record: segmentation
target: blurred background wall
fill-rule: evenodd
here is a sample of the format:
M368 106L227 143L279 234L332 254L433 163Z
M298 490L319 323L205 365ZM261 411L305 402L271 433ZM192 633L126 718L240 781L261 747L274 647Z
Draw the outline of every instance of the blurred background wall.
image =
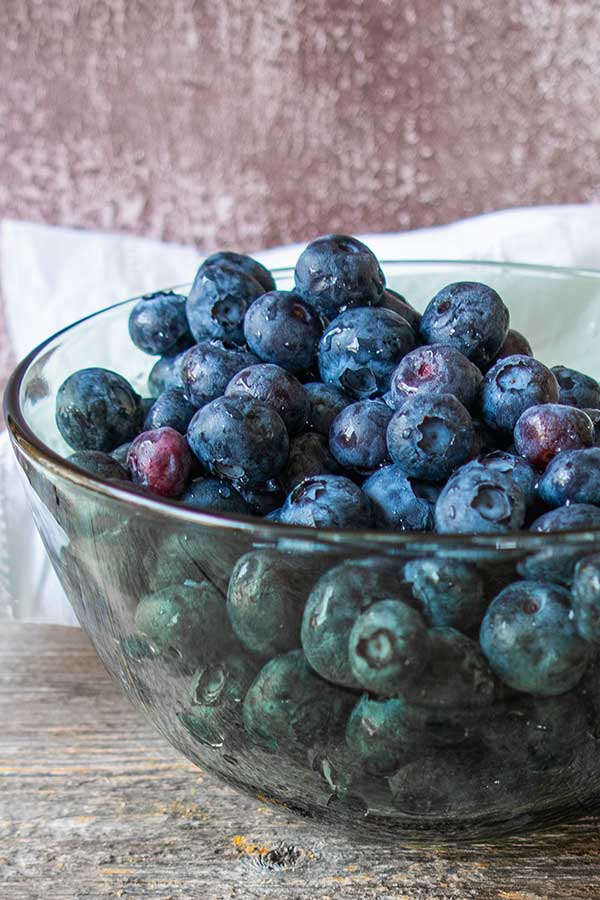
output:
M0 0L0 216L137 233L193 243L206 250L222 245L250 249L304 238L330 230L395 230L435 224L499 207L600 199L600 4L594 0L445 0L131 0Z

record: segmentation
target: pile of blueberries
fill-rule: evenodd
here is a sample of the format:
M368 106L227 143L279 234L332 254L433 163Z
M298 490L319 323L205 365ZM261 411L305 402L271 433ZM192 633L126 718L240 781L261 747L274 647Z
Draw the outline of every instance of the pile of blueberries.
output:
M147 400L117 373L100 368L80 369L65 380L57 395L56 420L60 433L74 451L69 461L103 478L131 482L137 489L207 511L258 516L285 524L344 529L367 528L448 534L553 532L600 528L600 386L595 379L562 365L550 369L534 358L527 339L509 327L509 311L496 291L483 283L458 282L440 289L420 315L402 295L389 289L374 253L352 236L328 235L311 242L297 260L294 291L278 291L270 271L254 259L231 252L216 253L201 264L188 297L166 291L141 298L130 312L129 333L137 348L158 358L149 375ZM215 704L239 710L246 732L264 745L312 744L325 723L344 723L339 766L346 772L358 762L368 777L390 777L418 756L425 732L435 748L457 745L467 734L514 757L516 740L525 759L547 762L549 749L539 737L544 732L553 748L589 731L590 714L581 700L595 672L596 645L600 642L600 558L557 543L525 558L507 574L489 579L486 568L449 555L409 561L399 571L368 560L343 563L321 573L311 588L287 555L259 549L241 558L231 574L226 607L185 585L173 585L141 599L135 621L141 639L182 653L172 623L195 621L185 634L230 633L214 688L214 666L196 672L190 730L215 729ZM500 724L481 712L509 699L511 713ZM461 710L458 724L447 710Z

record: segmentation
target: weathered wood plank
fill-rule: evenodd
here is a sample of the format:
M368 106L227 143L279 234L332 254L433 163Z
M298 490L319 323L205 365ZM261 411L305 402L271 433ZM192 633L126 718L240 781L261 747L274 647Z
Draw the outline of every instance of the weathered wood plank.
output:
M590 900L600 895L600 827L590 818L548 833L511 839L498 846L484 845L429 850L360 844L238 794L186 763L134 710L105 673L84 636L75 629L12 625L3 626L0 636L0 890L1 900L70 900L138 897L147 900L252 900L260 898L382 900Z

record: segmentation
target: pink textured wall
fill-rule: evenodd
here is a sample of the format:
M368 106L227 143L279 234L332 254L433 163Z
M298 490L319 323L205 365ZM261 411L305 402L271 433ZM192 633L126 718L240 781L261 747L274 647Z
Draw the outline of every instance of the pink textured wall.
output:
M600 199L600 17L598 4L587 0L501 0L217 0L1 0L0 15L0 214L58 223L116 229L196 243L206 249L224 245L252 248L305 237L331 229L364 230L410 228L510 205Z

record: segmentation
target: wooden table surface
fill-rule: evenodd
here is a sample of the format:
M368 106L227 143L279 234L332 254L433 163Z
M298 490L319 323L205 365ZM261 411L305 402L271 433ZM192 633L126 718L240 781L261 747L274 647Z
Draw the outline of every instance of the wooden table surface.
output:
M149 726L112 683L86 639L77 629L10 624L0 626L0 897L4 900L63 900L138 897L147 900L255 900L324 900L332 898L397 900L431 898L450 900L574 900L600 897L600 822L589 818L546 834L515 838L497 846L483 845L431 850L359 844L231 790L186 762Z

